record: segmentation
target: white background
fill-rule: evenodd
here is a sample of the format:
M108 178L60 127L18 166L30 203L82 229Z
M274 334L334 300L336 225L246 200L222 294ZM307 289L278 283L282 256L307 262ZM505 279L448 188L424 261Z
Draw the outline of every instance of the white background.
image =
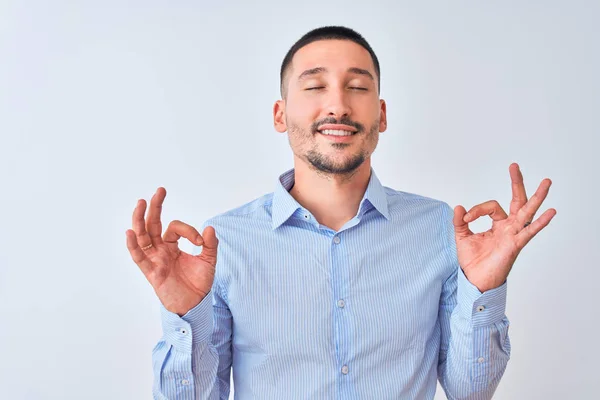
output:
M598 367L598 260L599 108L600 104L599 3L591 1L345 2L308 1L252 3L200 1L0 2L0 397L6 399L150 399L152 378L151 351L161 335L158 300L126 249L125 236L137 198L149 199L159 185L167 188L163 226L175 217L199 227L204 220L273 190L278 175L293 165L286 135L273 130L272 105L279 97L279 67L288 48L307 31L322 25L346 25L363 34L377 52L382 68L382 98L387 100L389 125L372 160L383 185L468 207L495 198L508 210L511 193L508 166L514 160L521 165L529 196L545 176L554 182L539 214L551 206L558 210L556 217L521 253L510 275L507 314L511 322L512 358L494 399L595 399ZM489 218L475 224L480 231L490 227Z

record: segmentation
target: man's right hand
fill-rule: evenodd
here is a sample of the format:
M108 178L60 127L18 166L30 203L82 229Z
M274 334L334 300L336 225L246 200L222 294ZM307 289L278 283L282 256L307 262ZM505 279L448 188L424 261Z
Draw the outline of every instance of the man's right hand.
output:
M145 220L146 201L140 198L134 210L132 221L133 228L126 231L127 247L134 261L139 267L152 286L163 305L167 310L182 316L201 302L211 289L214 278L216 265L218 240L213 227L207 226L201 235L194 227L178 220L171 221L167 229L162 237L161 211L163 202L166 196L166 188L159 187L151 200L147 220ZM178 247L178 239L184 236L194 244L203 246L201 254L196 256L181 251Z

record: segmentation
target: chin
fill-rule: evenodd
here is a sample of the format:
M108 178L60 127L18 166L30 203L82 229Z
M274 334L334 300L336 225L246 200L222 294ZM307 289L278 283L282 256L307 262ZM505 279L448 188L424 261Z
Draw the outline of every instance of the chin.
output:
M317 169L323 172L337 174L347 174L351 173L355 171L362 165L363 165L365 160L361 158L356 159L351 159L345 158L338 160L334 158L327 158L326 160L320 159L314 160L316 159L309 160L312 165Z

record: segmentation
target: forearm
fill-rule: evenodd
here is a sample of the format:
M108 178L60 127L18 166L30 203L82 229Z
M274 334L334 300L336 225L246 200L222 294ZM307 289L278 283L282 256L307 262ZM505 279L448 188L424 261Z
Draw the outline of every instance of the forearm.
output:
M506 283L498 288L482 293L467 280L463 273L459 269L457 305L448 305L441 312L451 316L447 318L441 318L443 337L447 339L441 345L439 368L439 380L449 399L487 400L491 399L506 368L510 355L510 341L508 335L509 320L504 313L506 301Z
M204 300L188 313L182 317L168 311L161 304L161 311L163 330L163 336L154 349L152 355L154 376L153 393L155 399L219 399L219 386L217 382L217 372L219 364L219 358L217 350L210 340L213 328L213 316L212 293L209 293Z

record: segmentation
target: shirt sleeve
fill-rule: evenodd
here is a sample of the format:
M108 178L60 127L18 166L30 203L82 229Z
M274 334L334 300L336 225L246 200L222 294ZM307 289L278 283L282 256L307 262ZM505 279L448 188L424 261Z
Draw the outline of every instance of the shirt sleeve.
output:
M503 375L510 357L510 342L508 334L509 321L505 314L507 289L506 281L499 287L482 293L467 279L458 263L454 233L454 227L452 223L453 210L446 204L444 210L445 235L447 242L447 258L453 272L443 285L440 301L439 316L441 331L441 341L438 368L438 377L441 385L449 399L486 400L491 399Z
M167 310L162 304L160 304L163 335L153 350L152 355L154 376L153 389L153 399L208 399L213 400L229 398L230 386L231 357L232 317L216 277L212 289L200 303L181 317ZM192 254L197 254L199 249L195 248Z

